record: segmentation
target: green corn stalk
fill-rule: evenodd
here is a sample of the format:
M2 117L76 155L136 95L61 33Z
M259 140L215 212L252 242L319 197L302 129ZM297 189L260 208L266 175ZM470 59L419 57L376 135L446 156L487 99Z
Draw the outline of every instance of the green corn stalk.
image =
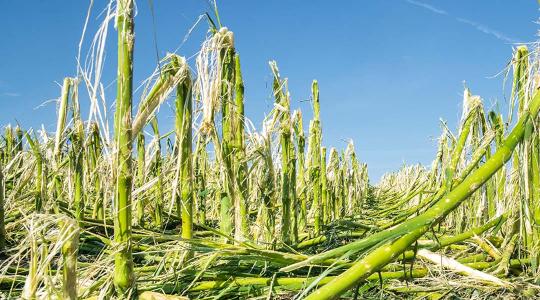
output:
M83 159L84 159L83 155L84 151L83 145L84 141L83 130L83 126L81 121L75 118L74 130L71 134L71 139L73 147L72 150L72 160L74 172L74 195L75 215L76 219L80 221L84 219L84 211L85 207L84 196L84 188L83 184L84 180Z
M297 176L296 172L297 158L295 153L295 149L293 144L291 141L290 146L290 151L291 155L290 160L290 171L289 173L290 177L289 181L290 185L289 188L290 192L291 210L291 238L290 242L293 244L297 244L299 237L298 238L299 229L298 231L299 224L298 220L299 216L299 205L297 197Z
M503 145L504 139L504 124L502 119L502 115L499 115L492 111L489 115L490 124L495 133L495 144L497 149ZM495 176L495 186L496 184L495 192L496 200L501 204L504 200L505 195L506 179L506 171L505 167L500 169Z
M263 223L265 226L265 241L270 245L274 245L273 241L275 240L275 205L274 201L276 195L274 185L275 179L274 174L275 174L271 150L271 141L270 136L264 136L263 157L263 161L265 172L262 179L263 182L259 185L261 190L260 193L264 204L263 211Z
M534 121L528 124L525 135L525 139L520 151L521 157L518 158L521 165L520 172L522 179L522 198L526 201L522 201L521 207L520 220L526 247L528 251L532 254L534 274L538 274L537 264L539 255L540 245L540 185L540 148L538 131L539 121L538 116ZM519 115L522 115L522 107L526 106L529 100L528 95L528 89L533 87L529 83L529 74L531 67L529 67L529 52L526 46L519 46L516 52L514 62L514 93L517 93L520 108ZM528 219L533 222L528 222L523 219ZM513 251L513 248L506 251Z
M18 124L15 128L16 141L15 152L15 156L23 151L23 135L24 135L23 131L19 125Z
M61 251L63 258L63 289L62 287L63 295L63 299L73 300L78 299L77 294L77 260L79 245L79 229L76 222L71 220L65 221L61 222L63 227L61 233L63 242Z
M5 159L4 163L7 164L10 162L13 157L14 147L15 147L14 142L13 130L11 126L9 124L5 129L4 137L5 141L5 150L4 155L5 153Z
M340 192L337 197L341 197L341 201L338 201L340 206L338 213L339 218L343 218L346 216L348 199L349 197L349 186L350 182L348 179L348 175L349 171L346 162L347 157L344 150L341 155L341 165L339 169L340 183L339 181L340 187Z
M321 209L320 196L321 192L320 183L320 151L316 150L317 142L317 128L313 119L312 121L311 119L309 129L308 159L308 180L307 185L309 190L309 202L311 202L311 208L314 212L314 232L317 236L320 232L321 228Z
M56 132L54 150L54 155L59 155L61 150L63 138L63 134L65 130L66 122L68 111L68 107L69 97L73 83L72 78L64 78L61 93L59 110L58 111L58 115Z
M201 135L199 135L195 152L195 156L193 160L194 168L194 175L195 185L194 192L196 192L196 209L198 217L198 222L201 224L206 224L206 219L207 209L206 205L209 192L209 186L207 182L207 175L210 171L208 164L208 155L206 151L206 143L205 138Z
M39 262L39 251L37 239L32 232L31 234L30 241L30 259L28 269L28 273L26 276L25 282L21 298L27 300L36 299L36 293L40 282L38 274Z
M514 235L518 234L521 230L524 238L525 244L528 238L526 230L524 227L520 216L524 214L524 205L523 201L519 201L516 206L516 203L511 201L506 201L506 207L507 205L510 212L510 234L505 238L508 240ZM522 189L522 175L524 175L520 173L520 159L519 154L515 151L512 158L511 170L508 183L509 183L509 191L511 191L513 199L519 199L524 196Z
M510 159L515 148L523 140L527 124L536 117L540 108L540 92L537 91L527 110L522 114L517 123L500 148L494 153L492 157L426 211L417 217L407 220L392 230L400 237L373 250L347 270L323 287L317 290L304 299L310 300L329 299L335 299L353 286L396 258L435 224L439 222L486 182Z
M479 115L479 126L482 132L482 136L479 140L479 149L475 150L484 152L483 156L486 160L490 158L492 154L493 150L492 150L496 134L491 130L489 122L489 114L485 114L483 106ZM486 184L485 195L487 203L485 208L486 216L482 222L486 221L496 216L496 174L491 181L490 179ZM485 150L479 150L483 148ZM489 139L489 142L486 141Z
M220 224L220 231L225 234L229 236L233 233L233 222L231 221L233 217L231 212L233 208L232 202L230 198L226 192L222 192L220 193L216 193L216 197L220 204L220 218L219 216Z
M102 153L102 149L99 128L97 122L92 122L90 125L90 134L89 132L90 139L88 152L88 156L89 168L95 193L94 206L92 214L92 218L99 220L105 220L105 198L103 194L102 184L101 180L101 176L99 176L99 164Z
M361 209L362 204L363 196L361 192L362 176L362 170L358 161L354 147L354 145L351 140L348 146L348 150L347 151L349 155L349 159L351 167L350 182L351 180L350 186L351 191L349 194L346 212L347 215L353 215L355 212L355 207L360 207Z
M175 102L176 106L176 110L175 129L179 161L180 177L179 184L181 190L179 196L177 191L175 191L177 197L176 201L178 206L177 207L179 211L182 222L182 231L181 236L185 239L191 239L193 234L193 175L192 152L192 112L191 81L188 69L184 67L185 73L183 76L184 79L177 85L176 98ZM181 63L185 65L185 60L172 62L179 64Z
M528 66L528 52L527 48L523 46L519 46L514 54L513 63L514 68L511 98L511 105L510 114L515 106L515 101L518 101L518 116L521 117L524 108L527 102L526 91L526 86L528 79L528 74L527 70ZM524 197L528 200L528 174L527 170L521 170L521 166L525 166L527 163L527 150L528 138L531 133L530 125L525 132L525 141L521 147L518 146L519 151L514 152L512 164L512 175L515 176L514 180L515 184L519 180L519 184L514 185L514 195L518 197ZM513 217L515 221L514 229L519 230L521 220L516 212ZM520 214L524 213L524 202L520 200ZM512 114L509 116L509 120L512 121ZM523 232L524 236L528 236L527 232Z
M117 0L116 23L118 34L118 63L117 94L114 127L115 156L113 168L116 183L114 201L114 240L117 246L115 257L115 265L113 281L119 296L127 297L135 294L133 290L135 286L135 276L133 270L133 264L131 238L131 227L132 215L131 198L132 176L131 158L132 152L132 92L133 70L134 28L134 0Z
M536 134L535 134L531 143L531 152L532 152L530 161L529 166L531 177L531 196L532 218L535 225L537 229L537 237L540 237L540 153L540 137ZM536 120L536 127L540 123Z
M533 219L536 225L540 225L540 137L536 134L532 136L530 151L531 157L529 163L529 167L531 179L531 196L533 212ZM538 119L536 122L536 126L538 126Z
M281 108L277 112L279 117L280 127L281 164L281 206L282 210L281 221L281 236L282 240L285 244L289 244L291 240L291 230L292 226L291 221L291 177L291 158L292 154L290 110L290 102L289 95L283 92L285 81L281 80L277 66L274 60L269 63L274 77L273 86L273 92L276 105Z
M531 188L532 192L531 194L532 210L533 220L536 226L540 226L540 153L540 138L537 133L533 138L531 145L531 159L529 165L530 172L531 178ZM538 120L536 125L538 127ZM540 231L538 234L540 235Z
M5 133L4 138L5 142L3 154L4 165L7 166L11 165L12 160L16 158L15 152L18 144L11 125L7 125L5 129ZM5 186L6 194L12 190L16 182L16 178L11 178L7 177L5 182Z
M240 240L241 229L240 219L234 208L240 208L239 201L241 196L235 188L236 183L234 178L232 148L234 143L233 130L234 123L233 104L233 95L232 91L234 82L234 47L231 33L224 31L222 32L224 41L219 52L219 65L221 66L220 83L220 88L221 108L222 114L221 118L222 130L221 134L222 138L221 142L214 138L216 141L214 147L220 148L220 162L222 163L226 173L222 181L221 203L220 207L221 213L221 231L227 235L233 235L233 228L236 239ZM214 136L218 135L214 131Z
M4 142L5 140L4 148L2 152L3 156L4 166L8 167L8 166L12 165L12 160L15 159L15 150L17 145L17 141L13 131L13 128L8 124L5 129ZM4 187L6 191L6 195L13 190L14 187L17 182L17 178L13 178L5 177L5 185Z
M254 203L257 208L257 217L256 217L253 240L262 242L266 248L274 248L276 238L275 233L275 215L276 202L275 192L276 188L275 181L274 163L272 159L271 136L271 131L267 130L263 134L254 136L254 148L252 149L254 157L253 164L250 168L250 173L252 182L250 191L252 199L257 202Z
M528 167L530 155L529 156L530 139L532 132L532 124L531 122L525 132L525 136L523 144L518 147L518 151L514 152L512 163L512 170L510 178L510 182L512 186L512 193L515 199L521 199L517 208L513 205L509 208L512 212L510 217L512 226L511 234L505 238L508 240L514 235L520 232L525 247L528 248L531 244L532 234L521 216L530 216L527 201L526 199L531 199L530 188L531 180ZM516 100L518 103L518 117L522 117L527 101L528 67L528 49L524 46L519 46L514 54L513 63L514 72L513 73L513 79L509 117L509 123L512 119Z
M159 131L158 122L156 117L152 117L151 124L154 134L154 139L156 143L156 153L154 157L153 170L153 174L157 179L157 181L153 188L154 193L155 197L154 203L154 213L153 217L154 223L157 228L161 228L163 224L163 206L164 198L163 189L162 160L161 137Z
M62 178L60 172L60 165L62 160L62 156L61 149L63 144L64 138L64 133L66 125L66 121L68 112L68 108L69 96L71 92L73 85L73 78L64 78L61 92L59 109L58 114L56 131L54 149L53 148L54 162L55 173L54 180L54 197L57 201L53 204L56 210L58 210L56 202L63 200L63 192Z
M312 190L311 195L312 196L311 203L313 209L315 213L314 220L314 232L317 236L320 232L323 218L321 203L321 190L320 173L322 172L321 167L320 155L321 139L320 110L318 82L315 79L312 84L312 92L313 108L314 114L313 119L310 123L309 132L309 180L310 178L309 184Z
M337 220L340 216L340 206L337 198L341 198L341 187L342 189L339 162L339 154L335 148L330 148L329 171L333 173L333 176L331 184L328 190L329 216L331 214L331 220Z
M485 186L472 196L470 201L468 201L469 207L463 215L462 219L463 225L463 229L459 232L464 231L472 226L473 227L477 226L482 223L487 216L487 206L482 204L482 197L486 197L487 188L491 181L487 181ZM482 137L482 127L483 109L480 107L475 113L475 120L473 124L471 124L471 130L468 144L465 151L469 151L473 153L477 151ZM465 210L467 205L463 205L462 208ZM467 217L470 217L469 222L467 222Z
M515 106L515 101L518 100L518 116L520 116L527 103L527 95L528 73L529 66L528 65L528 50L526 46L521 45L517 47L517 48L512 61L514 69L513 76L511 99L511 103L508 120L509 124L512 121L513 109Z
M235 104L234 125L235 134L234 139L234 153L235 151L234 164L236 167L236 178L239 191L242 197L239 202L236 215L239 220L241 234L236 238L249 238L249 234L248 213L249 209L247 200L249 197L248 192L249 188L248 183L248 169L245 148L245 132L244 101L244 85L241 71L240 58L238 54L235 54L234 58L235 66Z
M137 136L137 186L142 187L145 182L146 154L145 141L145 137L143 132L139 132ZM141 194L137 203L137 218L136 216L137 221L140 226L144 226L144 211L146 203L145 198L143 194Z
M538 136L535 132L535 127L539 122L530 122L526 130L524 143L521 147L520 155L515 154L515 160L521 170L519 170L522 180L522 189L523 199L528 199L529 204L521 203L522 215L528 214L532 220L535 221L535 215L538 210L538 199L540 192L539 188L540 182L538 173L539 169L538 164ZM526 46L521 45L517 47L513 62L514 68L512 93L519 102L518 109L518 115L521 116L524 108L528 101L527 92L529 81L529 52ZM537 252L538 249L532 249L537 242L532 241L540 234L540 230L533 231L522 226L525 232L527 239L527 243L532 252Z
M72 161L74 172L74 194L75 216L78 221L84 220L85 201L84 188L84 171L83 167L84 157L84 127L80 115L80 111L77 92L77 85L73 81L72 96L72 106L74 125L71 133L72 149Z
M327 170L326 158L327 154L327 148L323 146L320 149L320 160L321 164L320 171L321 180L320 178L321 186L321 202L322 220L322 224L328 224L330 221L330 211L331 211L328 199L328 193Z
M429 181L432 188L436 188L440 186L440 182L439 179L441 178L440 173L444 168L444 157L445 149L447 145L448 141L448 134L446 128L443 128L443 131L441 135L438 140L438 145L436 157L431 165L431 169Z
M297 184L296 194L298 197L299 203L299 207L298 211L299 215L298 220L298 232L303 232L307 225L307 201L305 175L305 139L303 129L303 124L302 115L301 111L297 110L294 114L294 118L293 126L295 134L297 151L296 178L296 186Z
M43 205L44 196L43 189L43 174L44 166L43 161L44 159L40 148L39 147L39 142L36 137L35 141L27 132L26 137L35 158L36 162L36 174L35 181L34 198L35 212L41 212Z
M447 191L450 191L452 187L452 184L457 167L458 164L462 156L462 153L471 130L472 125L476 120L476 107L473 107L465 117L462 127L460 131L459 137L453 150L450 164L447 168L445 172L446 178L445 184L446 184ZM467 100L471 97L469 89L465 89L464 96L465 101L469 101Z

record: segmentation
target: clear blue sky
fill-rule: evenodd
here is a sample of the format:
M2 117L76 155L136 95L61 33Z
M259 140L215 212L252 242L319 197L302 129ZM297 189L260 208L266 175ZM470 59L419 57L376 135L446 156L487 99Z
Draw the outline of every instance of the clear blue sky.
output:
M404 163L430 163L436 148L435 138L440 132L439 119L444 118L454 129L460 112L464 80L474 93L482 96L488 107L496 101L506 105L503 92L503 77L491 78L504 68L510 58L513 42L530 42L535 40L537 31L538 4L531 0L497 1L456 0L452 1L415 0L357 1L261 1L236 0L219 2L222 23L235 32L236 46L241 56L246 87L246 115L257 124L271 107L269 60L276 59L282 76L288 78L293 108L301 107L307 120L312 114L308 101L312 79L319 79L324 140L324 145L345 148L345 139L354 139L360 159L369 164L371 176L376 182L383 172L394 170ZM78 44L89 1L20 1L0 0L0 124L19 122L26 128L43 126L53 132L56 117L54 103L38 107L41 103L58 97L60 90L57 83L64 77L74 75ZM153 1L159 56L176 49L199 15L210 9L205 0L139 0L136 22L135 78L137 82L148 76L156 64L152 19L149 3ZM191 58L199 47L207 28L205 23L201 23L177 53ZM111 84L115 72L115 34L111 27L104 84ZM95 0L89 32L93 34L99 13L107 2ZM159 113L171 124L170 109L165 108ZM111 104L114 99L115 84L107 89Z

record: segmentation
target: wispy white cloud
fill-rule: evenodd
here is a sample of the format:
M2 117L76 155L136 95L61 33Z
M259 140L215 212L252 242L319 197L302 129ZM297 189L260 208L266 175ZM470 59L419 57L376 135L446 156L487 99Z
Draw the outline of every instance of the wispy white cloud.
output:
M457 21L462 23L467 24L472 26L478 30L486 34L491 35L497 38L498 39L506 42L515 43L518 41L504 34L485 25L469 20L461 18L456 18Z
M455 17L455 20L461 23L469 25L481 32L492 36L500 40L505 42L514 43L518 42L517 40L506 35L498 31L480 23L459 17ZM404 0L410 4L425 9L437 14L451 16L445 10L438 8L426 3L413 0Z
M5 92L1 94L2 96L11 97L17 97L21 96L21 94L13 92Z
M437 8L431 5L425 3L412 0L406 0L407 2L411 4L428 10L434 13L440 14L443 15L448 15L448 13L444 10Z

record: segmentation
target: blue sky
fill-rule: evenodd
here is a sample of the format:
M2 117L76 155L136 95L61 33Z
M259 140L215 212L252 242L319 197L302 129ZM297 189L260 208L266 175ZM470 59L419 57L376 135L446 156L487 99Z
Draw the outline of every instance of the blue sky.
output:
M506 106L502 77L492 77L504 69L510 58L514 42L534 42L537 33L538 3L530 0L500 1L430 1L426 0L346 1L265 1L231 0L219 2L221 22L235 32L236 47L241 56L246 87L246 114L257 125L273 105L270 97L271 75L267 61L276 59L281 75L288 78L293 108L302 108L306 120L312 115L309 103L311 80L319 80L324 144L342 149L350 137L354 140L360 159L368 163L372 177L376 182L382 173L396 169L404 163L430 163L436 151L435 137L440 133L439 118L447 120L451 128L455 128L460 111L464 80L474 93L482 96L488 108L498 102L501 107ZM61 78L76 74L76 54L89 1L18 1L0 0L0 124L19 122L26 128L43 126L53 132L56 116L54 103L40 104L59 96ZM182 40L199 15L210 9L205 0L138 0L138 14L136 20L135 81L140 82L152 72L156 63L155 39L160 57L181 45L177 53L190 58L196 53L206 32L206 23L201 22L183 45ZM110 102L114 101L115 47L115 32L110 28L104 82ZM88 33L93 34L106 1L95 0ZM171 124L171 109L166 106L160 113L165 128ZM154 19L148 4L153 3Z

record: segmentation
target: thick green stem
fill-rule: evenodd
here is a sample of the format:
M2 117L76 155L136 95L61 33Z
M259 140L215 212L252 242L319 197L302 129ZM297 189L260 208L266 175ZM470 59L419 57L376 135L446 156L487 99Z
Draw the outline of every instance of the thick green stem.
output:
M310 123L309 134L310 164L310 183L312 190L312 204L315 214L314 227L314 231L317 236L320 232L322 223L323 223L323 215L321 199L321 188L320 175L322 171L320 158L321 136L320 112L319 93L318 83L315 79L312 84L312 90L313 112L314 114L313 119Z
M290 186L291 182L291 158L292 154L290 111L290 102L289 95L284 93L284 88L285 82L281 80L277 66L274 60L270 64L274 77L273 86L273 91L276 105L282 106L282 110L276 112L279 116L280 126L281 165L281 206L282 210L281 219L281 236L282 240L285 244L289 244L291 240L291 193L292 191Z
M56 134L55 139L54 152L55 156L60 154L63 138L63 134L65 129L66 121L68 110L68 104L70 91L74 81L70 78L65 78L63 82L60 100L60 104L58 112L58 116Z
M93 122L90 126L90 146L88 150L89 165L89 169L92 175L91 177L93 181L95 197L94 200L94 206L92 216L94 219L101 220L105 220L105 198L103 194L101 176L99 176L99 164L102 153L101 141L100 136L99 128L97 123Z
M180 204L179 208L182 222L182 238L187 239L192 238L193 232L193 179L192 144L192 113L191 80L186 67L185 79L177 85L176 100L176 112L175 129L179 161L178 167L180 168L180 176L179 180L180 192L175 191L177 198L176 202ZM185 64L185 60L181 63Z
M162 163L161 137L159 131L158 123L157 118L153 117L151 121L151 125L153 129L154 134L154 138L156 145L156 153L154 158L153 171L153 175L156 177L157 181L153 189L155 198L154 205L154 214L153 216L154 222L157 228L161 228L163 224L163 204L164 200L163 185Z
M72 152L72 161L74 173L74 194L75 216L78 221L84 220L84 210L85 208L83 182L84 182L83 157L84 149L83 145L84 141L84 136L83 125L81 121L75 118L74 130L71 135L71 140L73 145Z
M220 82L220 90L222 117L222 142L214 145L216 147L221 147L221 157L220 162L222 163L226 173L222 181L221 210L221 228L224 233L231 236L233 228L235 229L235 236L238 240L238 234L241 233L240 228L239 219L234 209L240 196L234 188L236 184L234 177L234 172L232 169L233 164L232 149L234 141L233 134L233 105L232 89L234 81L234 47L232 37L232 33L224 30L218 34L223 34L224 42L219 54L219 63L221 67Z
M305 139L303 129L303 125L302 114L298 109L295 114L294 122L294 126L297 148L297 159L296 172L297 176L296 179L297 191L296 193L298 197L299 203L299 207L298 214L299 212L298 223L298 231L303 232L307 225L307 203L305 175Z
M245 146L245 132L244 99L244 85L241 71L240 58L238 54L235 54L235 108L236 112L234 116L234 120L235 140L234 144L235 157L236 177L237 183L241 197L237 208L238 212L236 213L239 219L241 235L237 237L241 237L249 238L248 210L249 212L248 203L249 194L248 185L248 169Z
M114 277L114 284L120 297L126 297L135 295L134 291L135 285L135 275L133 271L133 264L131 238L132 216L131 198L132 178L131 158L132 154L132 92L133 70L134 28L134 0L117 0L117 11L118 51L117 95L114 125L115 156L114 165L115 178L116 182L114 213L114 239L116 246Z
M206 218L207 208L206 206L209 193L207 182L207 175L210 171L208 167L208 155L206 151L206 145L205 136L199 135L195 152L194 162L194 174L195 186L194 191L196 199L196 209L198 218L198 222L203 225L206 224Z
M66 123L67 116L68 112L68 105L69 97L71 90L73 86L73 78L64 78L61 92L60 103L59 107L55 140L54 149L54 166L56 174L54 178L54 197L56 200L54 204L55 210L57 210L58 205L55 203L63 201L63 196L62 192L63 190L62 177L60 171L60 167L62 156L61 150L64 139L64 134Z
M342 187L341 178L341 174L339 166L339 154L335 148L330 148L329 168L328 168L332 175L331 179L331 185L328 189L329 217L330 215L331 220L337 220L340 216L340 204L337 200L341 198Z
M269 245L273 246L273 242L275 239L275 202L274 175L275 173L272 158L270 136L264 137L263 154L263 167L265 171L263 174L262 181L259 185L263 205L263 220L265 240Z
M291 177L290 158L291 154L290 139L290 134L282 133L281 142L282 169L281 180L281 199L282 213L281 226L282 241L287 244L291 243L290 242L291 234L291 208L290 181Z
M312 120L309 127L309 165L308 169L309 173L309 181L308 183L311 190L310 195L311 205L314 212L314 232L317 236L321 230L322 215L321 208L321 200L320 195L321 195L320 172L320 149L318 141L318 129L316 121Z
M290 211L291 217L291 232L290 236L291 238L290 243L294 244L298 242L298 223L299 225L298 218L299 206L297 194L297 187L296 162L297 160L293 143L291 141L290 146L290 150L291 154L290 161L290 169L289 173L290 177L289 182L290 186L289 191L290 189L290 197L291 207Z

